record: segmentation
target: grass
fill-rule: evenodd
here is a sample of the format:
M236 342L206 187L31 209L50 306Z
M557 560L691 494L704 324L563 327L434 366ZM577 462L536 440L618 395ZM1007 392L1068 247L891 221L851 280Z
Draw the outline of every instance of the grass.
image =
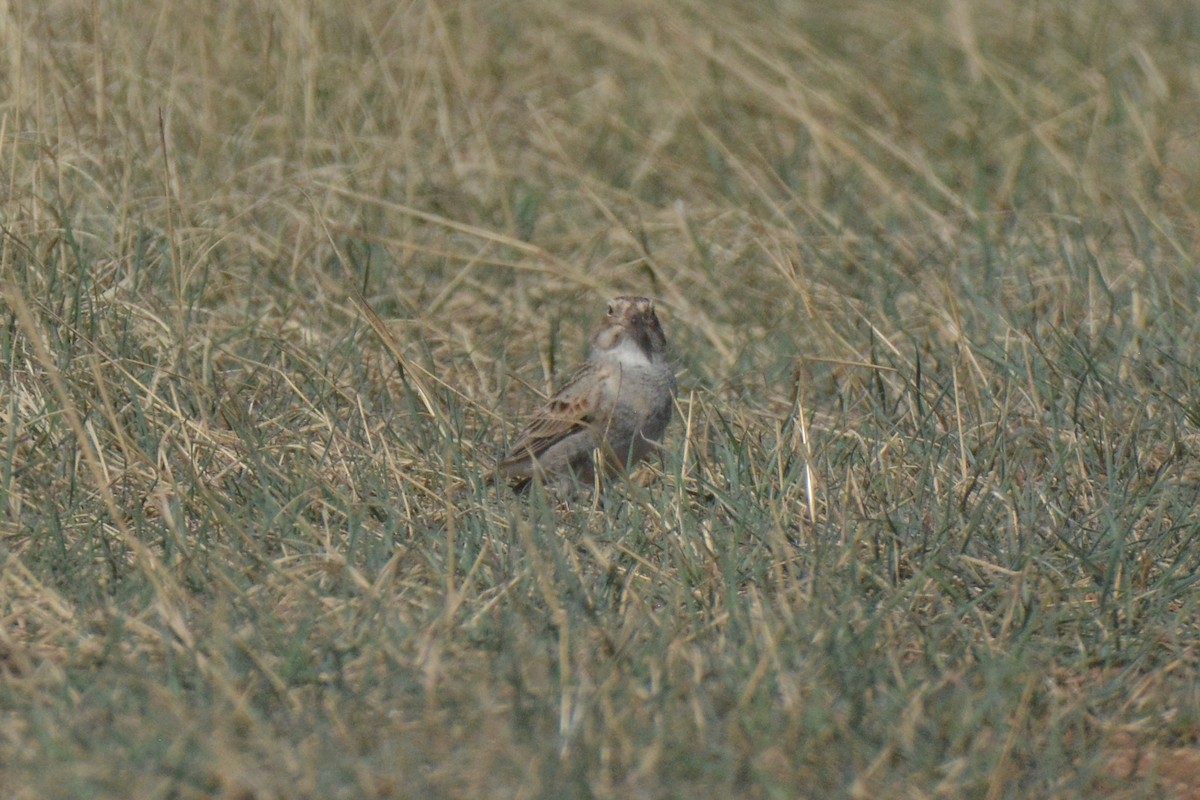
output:
M1200 578L1197 245L1200 240L1200 14L1170 2L760 4L601 2L89 4L62 2L2 6L6 64L0 71L0 370L0 784L6 797L743 797L1200 798ZM657 297L680 377L679 413L661 454L637 478L567 505L488 490L483 479L523 411L580 359L605 299L625 292ZM354 304L359 286L398 347L393 355Z

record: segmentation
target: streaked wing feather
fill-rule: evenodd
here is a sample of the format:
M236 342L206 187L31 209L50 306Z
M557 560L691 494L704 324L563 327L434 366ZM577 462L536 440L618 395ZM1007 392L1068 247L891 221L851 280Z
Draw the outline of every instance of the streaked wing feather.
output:
M532 421L520 433L510 449L509 453L500 463L501 468L514 466L530 458L536 458L566 437L587 426L597 405L603 382L596 374L596 370L589 365L578 373L540 410Z
M577 403L573 406L555 404L550 406L521 433L511 449L511 456L504 461L522 460L530 456L539 456L556 443L587 425L587 415L584 406L589 404Z

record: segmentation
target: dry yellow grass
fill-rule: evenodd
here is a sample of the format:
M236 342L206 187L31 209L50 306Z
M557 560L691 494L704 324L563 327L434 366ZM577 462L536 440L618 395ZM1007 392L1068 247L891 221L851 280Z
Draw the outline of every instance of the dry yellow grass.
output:
M1197 450L1200 14L1163 2L744 4L653 2L81 3L0 3L0 357L0 794L16 797L1194 797L1198 731ZM611 295L654 295L680 370L680 416L649 473L568 508L487 490L481 479L529 400L582 356L586 333ZM397 344L390 351L357 305L359 288Z

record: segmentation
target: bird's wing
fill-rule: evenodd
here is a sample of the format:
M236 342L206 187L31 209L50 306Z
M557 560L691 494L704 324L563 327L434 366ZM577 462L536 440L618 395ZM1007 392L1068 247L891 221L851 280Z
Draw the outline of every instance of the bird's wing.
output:
M591 424L600 405L606 380L603 370L589 365L578 373L538 411L533 420L521 431L507 455L499 464L501 470L516 466L530 458L536 458L558 442Z

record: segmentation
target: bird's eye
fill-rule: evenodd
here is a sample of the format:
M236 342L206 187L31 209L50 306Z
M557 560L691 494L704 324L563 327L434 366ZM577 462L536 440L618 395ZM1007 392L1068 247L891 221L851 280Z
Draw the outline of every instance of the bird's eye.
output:
M612 316L614 315L614 307L612 303L609 303L607 307L607 315L611 317Z

